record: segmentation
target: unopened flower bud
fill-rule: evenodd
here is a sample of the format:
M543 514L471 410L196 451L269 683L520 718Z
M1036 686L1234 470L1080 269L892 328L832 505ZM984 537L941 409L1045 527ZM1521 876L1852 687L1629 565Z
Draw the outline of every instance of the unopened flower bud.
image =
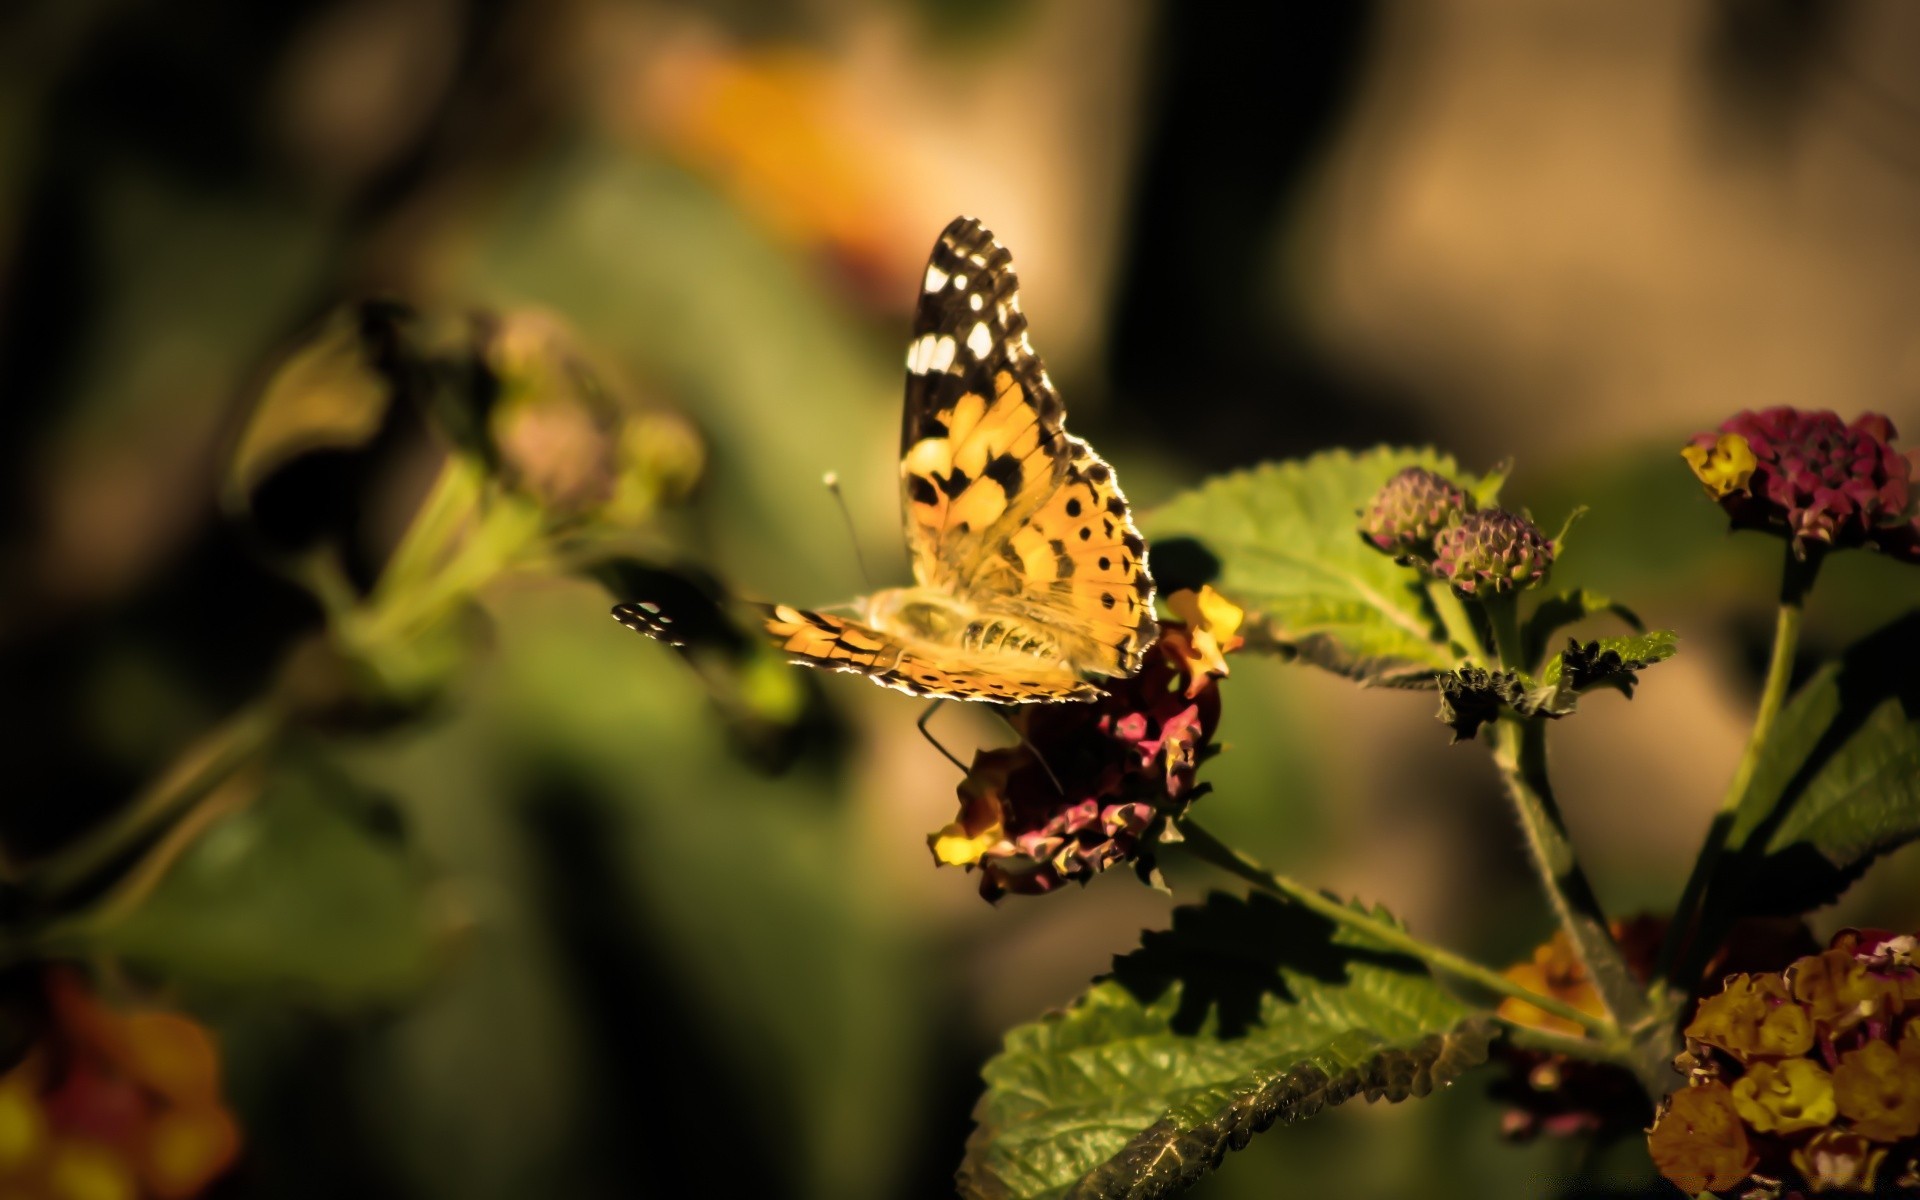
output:
M1552 545L1530 520L1502 509L1491 509L1469 514L1436 535L1434 572L1450 580L1456 592L1483 597L1498 595L1533 586L1543 579L1555 556Z
M1435 535L1475 510L1475 502L1466 491L1440 474L1418 467L1407 467L1380 489L1362 515L1361 534L1366 540L1381 551L1428 561L1433 557Z

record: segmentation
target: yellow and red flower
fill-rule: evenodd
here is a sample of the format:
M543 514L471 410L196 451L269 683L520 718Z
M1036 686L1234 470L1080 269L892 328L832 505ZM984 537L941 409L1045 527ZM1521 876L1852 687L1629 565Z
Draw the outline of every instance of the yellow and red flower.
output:
M23 1060L0 1079L0 1195L35 1200L184 1200L199 1195L232 1165L240 1150L240 1129L222 1100L218 1051L208 1030L181 1014L152 1009L119 1010L103 1004L73 971L55 967L46 976L48 1025Z
M1236 634L1244 613L1210 588L1169 596L1168 606L1191 622L1167 622L1138 675L1114 682L1100 700L1084 704L1022 706L1007 718L1022 738L1020 746L978 752L958 791L961 805L956 821L928 836L936 863L980 870L982 895L991 900L1007 893L1040 894L1072 881L1082 883L1114 865L1130 861L1145 873L1152 871L1151 849L1166 821L1180 815L1206 788L1194 780L1198 765L1212 753L1220 708L1217 682L1228 670L1223 656L1241 644Z

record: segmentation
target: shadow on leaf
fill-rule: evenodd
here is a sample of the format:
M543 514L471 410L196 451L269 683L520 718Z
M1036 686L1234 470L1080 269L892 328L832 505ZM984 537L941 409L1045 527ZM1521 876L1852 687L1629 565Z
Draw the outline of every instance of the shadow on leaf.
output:
M1216 1013L1216 1036L1226 1039L1240 1038L1259 1023L1262 1000L1269 993L1287 1004L1298 1001L1285 974L1305 975L1321 983L1339 984L1347 981L1351 964L1358 962L1418 974L1425 969L1409 956L1336 940L1336 925L1321 916L1262 893L1243 898L1215 892L1201 905L1176 908L1170 930L1145 932L1140 949L1116 958L1111 976L1145 1007L1159 998L1175 983L1182 985L1178 1007L1169 1024L1176 1033L1189 1036L1199 1033L1210 1011Z

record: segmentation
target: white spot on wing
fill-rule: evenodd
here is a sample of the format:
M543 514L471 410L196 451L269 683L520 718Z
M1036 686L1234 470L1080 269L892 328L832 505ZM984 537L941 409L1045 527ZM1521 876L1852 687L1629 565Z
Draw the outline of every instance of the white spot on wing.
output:
M953 275L953 282L955 289L964 291L968 285L968 278L965 274Z
M944 372L952 365L957 349L955 341L951 336L940 336L932 347L926 370ZM924 337L931 340L934 335L928 334Z
M967 339L967 347L975 359L985 358L993 346L989 326L983 321L974 325Z
M924 375L929 368L934 349L935 335L925 334L910 344L907 354L906 365L909 372L916 375Z
M937 292L944 286L949 278L947 274L934 264L929 263L927 267L924 286L924 291L929 294Z
M973 311L978 312L982 310L984 304L983 299L977 292L968 296L970 307Z

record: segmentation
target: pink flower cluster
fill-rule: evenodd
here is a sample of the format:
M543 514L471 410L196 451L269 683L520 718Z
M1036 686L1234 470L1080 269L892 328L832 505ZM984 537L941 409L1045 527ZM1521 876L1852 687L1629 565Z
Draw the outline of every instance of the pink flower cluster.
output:
M1800 556L1815 547L1871 546L1920 562L1920 514L1914 511L1916 460L1894 449L1895 428L1885 416L1868 412L1847 425L1831 410L1810 411L1781 407L1735 414L1714 431L1696 435L1682 451L1696 475L1740 527L1770 529L1786 534Z
M1110 867L1130 861L1151 868L1151 844L1163 819L1180 815L1206 788L1195 783L1195 769L1210 754L1221 707L1215 674L1194 647L1198 630L1168 621L1139 675L1112 683L1106 695L1092 703L1021 707L1009 715L1024 744L979 752L959 789L961 808L956 821L928 838L937 862L980 870L982 895L991 900L1007 893L1043 894L1071 881L1083 883Z

